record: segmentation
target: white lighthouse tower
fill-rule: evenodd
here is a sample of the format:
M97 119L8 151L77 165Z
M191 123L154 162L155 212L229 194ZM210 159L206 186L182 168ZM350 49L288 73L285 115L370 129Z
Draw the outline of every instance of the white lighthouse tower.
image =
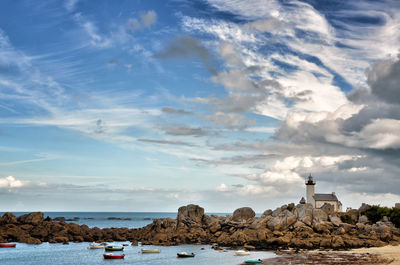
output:
M305 182L307 189L306 187L307 203L312 204L313 207L315 207L315 201L313 195L314 197L315 191L315 185L316 183L314 182L312 177L311 174L310 174L307 181Z

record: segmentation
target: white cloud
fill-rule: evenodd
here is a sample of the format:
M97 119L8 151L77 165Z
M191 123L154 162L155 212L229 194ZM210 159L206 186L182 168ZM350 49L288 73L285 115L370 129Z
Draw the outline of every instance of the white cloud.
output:
M18 180L16 179L12 176L7 176L9 177L1 178L0 179L0 188L18 188L26 186L32 183L29 181Z
M78 0L65 0L65 1L64 5L67 10L68 11L70 11L68 12L74 11L75 8L77 3L80 1Z
M74 16L74 20L83 28L89 37L90 39L90 44L95 47L102 48L108 48L112 46L113 42L110 38L100 33L98 28L97 27L94 22L88 20L80 13L76 13Z

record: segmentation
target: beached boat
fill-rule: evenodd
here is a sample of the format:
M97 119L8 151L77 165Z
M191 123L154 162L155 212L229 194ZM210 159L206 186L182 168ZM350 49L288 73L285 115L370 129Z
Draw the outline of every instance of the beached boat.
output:
M90 249L102 249L106 247L104 246L106 245L102 244L91 243L89 246Z
M124 254L120 255L110 254L103 254L104 259L124 259L125 255Z
M124 247L110 246L106 246L105 249L107 251L123 251Z
M178 253L177 254L177 258L186 258L195 257L195 254L193 253L190 254L186 252L180 252Z
M234 252L234 256L245 256L250 255L250 252L243 250L239 250Z
M16 247L16 244L2 243L0 244L0 248L3 248Z
M250 264L257 263L262 263L262 260L260 259L256 260L247 260L244 262Z
M160 249L141 249L141 251L143 254L148 253L160 253Z

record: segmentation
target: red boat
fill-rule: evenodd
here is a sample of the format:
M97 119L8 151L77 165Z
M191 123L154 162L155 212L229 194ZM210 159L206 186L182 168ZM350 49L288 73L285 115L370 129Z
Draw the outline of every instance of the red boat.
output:
M125 254L124 256L124 254L120 255L110 254L103 254L104 259L124 259Z
M15 247L16 247L16 244L8 244L2 243L1 245L0 243L0 248Z

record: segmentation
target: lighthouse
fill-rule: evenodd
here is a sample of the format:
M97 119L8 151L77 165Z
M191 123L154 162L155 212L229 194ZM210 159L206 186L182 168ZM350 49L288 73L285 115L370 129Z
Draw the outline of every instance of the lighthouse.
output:
M306 184L307 189L306 190L307 199L307 203L312 204L314 208L315 206L315 202L314 197L315 191L315 187L314 187L316 183L314 182L312 177L310 173L308 179L305 184Z

